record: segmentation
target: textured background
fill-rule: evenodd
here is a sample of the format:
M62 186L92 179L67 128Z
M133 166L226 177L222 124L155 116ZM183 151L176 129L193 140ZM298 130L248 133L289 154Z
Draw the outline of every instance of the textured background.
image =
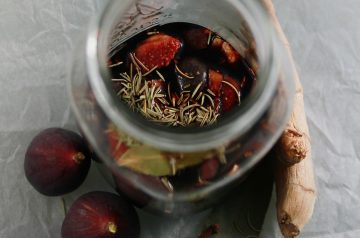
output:
M0 0L0 234L0 238L45 237L59 237L61 223L64 215L60 199L42 197L30 187L23 174L23 159L26 148L32 137L41 129L53 126L62 126L73 128L74 121L71 114L65 88L65 68L69 54L74 47L74 40L84 28L88 20L100 7L100 1L90 0ZM294 55L305 91L305 101L313 146L313 152L319 196L312 221L304 231L302 237L360 237L360 231L360 63L360 0L319 0L315 1L301 0L275 0L275 4L280 20L292 46ZM146 214L142 216L143 237L150 238L195 237L194 233L206 218L208 211L189 219L161 221ZM86 191L97 189L108 190L97 171L93 169L85 184L74 193L65 198L71 201ZM275 216L274 198L272 198L261 237L279 237ZM223 233L217 237L232 237Z

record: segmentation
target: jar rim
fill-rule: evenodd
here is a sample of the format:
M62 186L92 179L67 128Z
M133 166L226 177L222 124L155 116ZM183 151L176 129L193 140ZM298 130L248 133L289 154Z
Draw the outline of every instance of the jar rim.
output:
M257 77L260 83L256 93L248 100L249 107L244 107L242 112L223 123L214 127L210 127L205 130L201 130L189 132L179 133L172 131L154 129L154 124L136 123L133 118L128 113L129 109L121 106L114 97L107 87L104 79L109 79L110 75L107 66L107 44L102 42L107 42L117 15L108 13L114 12L114 9L121 9L125 12L133 2L132 0L121 1L114 0L109 2L105 9L99 17L92 22L87 38L86 47L86 63L90 84L94 92L95 97L104 111L119 129L136 139L146 144L161 150L177 152L187 152L207 150L216 148L229 142L248 131L262 115L268 106L275 92L278 81L278 73L279 67L273 51L274 45L270 22L265 16L267 14L257 14L255 19L253 15L249 14L248 8L261 10L261 6L251 1L245 4L239 1L227 0L226 2L234 5L242 16L247 20L250 30L253 34L257 46L265 48L266 56L259 54L259 73ZM267 34L269 42L263 42L263 34ZM260 24L256 21L260 20Z

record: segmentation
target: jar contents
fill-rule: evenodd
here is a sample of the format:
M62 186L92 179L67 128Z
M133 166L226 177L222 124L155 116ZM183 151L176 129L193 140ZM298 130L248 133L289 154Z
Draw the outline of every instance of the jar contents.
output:
M111 72L113 87L120 100L124 101L133 110L138 112L149 120L160 124L172 126L207 126L215 123L228 112L235 110L248 95L255 83L255 74L245 59L230 44L217 34L204 27L188 23L172 23L154 27L131 38L121 45L116 52L110 59L109 66ZM167 153L148 146L134 140L117 129L115 125L110 124L106 133L111 154L118 165L132 170L145 176L151 176L161 182L166 189L171 193L174 189L190 187L196 188L207 184L224 174L230 173L234 168L234 164L226 165L226 148L218 148L208 151L189 153Z
M188 23L171 23L160 26L154 27L133 37L121 45L118 51L111 59L109 65L112 75L113 87L120 99L126 102L130 108L141 113L146 118L151 121L172 126L200 126L211 125L228 112L237 108L248 94L254 84L255 74L244 58L226 41L215 33L204 27Z

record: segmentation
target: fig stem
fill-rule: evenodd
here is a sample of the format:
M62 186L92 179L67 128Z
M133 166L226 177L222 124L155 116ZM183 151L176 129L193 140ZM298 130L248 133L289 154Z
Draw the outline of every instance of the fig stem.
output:
M80 152L76 153L73 157L73 159L74 159L76 163L80 164L83 160L85 160L86 157L85 156L82 152Z
M117 227L115 223L111 222L109 222L108 225L108 229L110 233L115 234L117 231Z
M62 204L64 212L65 217L67 213L66 202L64 197L61 197Z

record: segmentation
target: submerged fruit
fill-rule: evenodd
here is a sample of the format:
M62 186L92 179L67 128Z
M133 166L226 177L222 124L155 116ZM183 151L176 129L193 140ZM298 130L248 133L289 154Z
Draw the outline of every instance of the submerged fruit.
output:
M241 56L231 44L215 32L198 25L186 23L169 23L148 29L125 42L116 49L112 55L110 68L113 78L113 87L120 99L127 104L133 110L141 114L148 120L162 125L187 127L188 126L204 126L213 125L230 111L240 104L240 99L245 99L252 87L255 80L255 74L245 58Z
M219 37L215 37L213 41L212 42L212 48L215 49L219 50L229 64L233 64L238 63L241 58L241 55L226 41Z
M211 69L209 71L209 83L208 87L211 92L215 94L216 97L220 97L222 88L222 82L224 78L223 74L215 70Z
M237 114L229 113L240 105L241 100L245 100L253 86L256 76L246 57L239 54L234 47L217 33L198 25L178 22L154 26L129 39L111 52L111 64L109 68L113 76L112 81L117 97L129 106L130 110L137 112L147 120L161 126L194 128L208 126L211 131L218 121L218 126L222 126L221 120L226 123L230 119L238 116L241 112ZM147 176L160 176L163 183L165 178L174 181L178 180L178 170L181 174L181 180L189 174L195 174L191 180L194 185L200 180L203 185L213 181L219 176L224 162L222 157L217 160L209 160L214 156L174 153L166 153L141 144L135 146L128 142L127 138L121 135L114 140L110 139L110 151L118 165ZM236 48L245 50L241 42L237 42ZM184 129L184 134L179 130L180 137L193 130ZM170 133L178 134L177 129L169 129ZM122 64L115 69L114 65ZM194 171L190 171L191 166Z
M83 139L77 134L71 131L59 128L50 128L41 132L33 139L26 152L24 166L26 178L37 191L45 195L54 196L65 194L71 192L81 185L85 179L89 169L91 161L88 149Z
M240 104L240 86L238 81L231 77L227 75L225 75L223 82L223 86L222 101L223 111L226 112L230 111L236 104Z
M91 238L106 238L110 237L119 238L139 238L140 226L138 216L134 208L124 199L112 193L96 191L98 192L91 192L83 195L75 201L69 210L63 222L61 232L62 238L78 238L82 237Z
M157 34L152 36L151 36L144 41L140 43L134 52L136 58L149 70L155 67L160 68L169 65L174 58L179 49L181 48L182 44L178 39L168 35L162 34Z
M220 168L220 163L217 157L215 157L213 158L205 161L200 165L199 172L199 180L203 182L208 182L214 179L216 176L218 172L219 166Z
M176 76L176 84L180 93L185 92L183 91L188 91L192 93L196 90L200 92L207 86L208 74L208 68L206 64L197 57L186 57L181 60L177 63L175 68Z

